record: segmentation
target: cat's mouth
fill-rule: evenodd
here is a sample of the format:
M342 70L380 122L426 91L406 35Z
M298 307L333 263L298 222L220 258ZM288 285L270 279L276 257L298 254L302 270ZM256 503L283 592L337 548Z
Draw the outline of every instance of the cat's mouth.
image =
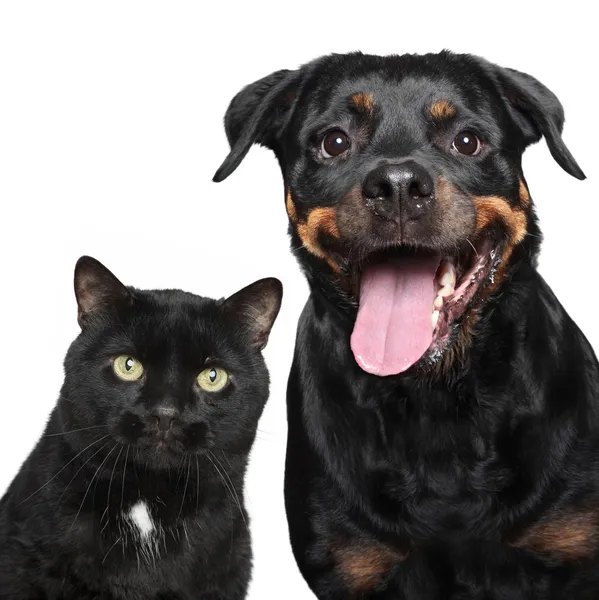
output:
M175 462L180 461L182 456L201 452L203 448L209 446L212 438L204 422L186 423L174 423L166 427L158 427L155 418L150 415L141 415L131 412L127 412L120 417L114 436L121 442L136 449L134 454L146 462L150 462L156 466L168 466Z

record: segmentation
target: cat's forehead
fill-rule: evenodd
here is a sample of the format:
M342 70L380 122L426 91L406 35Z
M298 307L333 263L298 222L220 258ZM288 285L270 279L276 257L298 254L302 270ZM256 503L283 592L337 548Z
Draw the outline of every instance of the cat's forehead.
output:
M162 289L160 290L134 290L134 296L136 303L136 309L140 310L160 313L165 311L169 312L173 312L181 311L185 313L194 314L214 310L220 302L212 298L202 296L176 289Z
M160 362L196 363L208 355L227 357L235 354L235 331L231 324L223 317L218 301L177 290L141 291L135 289L133 305L119 314L117 319L105 322L105 327L94 332L95 344L101 345L105 354L135 353L139 358L151 359Z
M137 297L132 309L129 314L127 332L135 337L157 342L165 349L170 348L182 348L186 342L196 343L202 341L207 341L223 332L227 325L223 320L216 300L195 295L177 290L148 291Z

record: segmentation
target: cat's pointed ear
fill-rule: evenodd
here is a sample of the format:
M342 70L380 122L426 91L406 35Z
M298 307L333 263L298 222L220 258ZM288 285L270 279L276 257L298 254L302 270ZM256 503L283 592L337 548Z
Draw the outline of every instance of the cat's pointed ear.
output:
M544 137L551 153L556 162L569 174L578 179L582 180L587 178L562 139L562 132L565 120L563 106L555 94L543 84L532 76L514 69L495 67L500 87L511 111L514 119L522 131L526 145L537 142Z
M83 256L78 261L75 268L74 283L75 291L78 307L78 322L83 329L92 316L132 303L132 297L130 292L107 268L94 258L87 256Z
M279 70L243 88L231 101L224 118L225 129L231 149L228 155L213 177L213 181L220 182L227 178L239 165L253 144L260 144L273 149L273 142L282 127L295 99L298 76L298 71Z
M229 318L239 323L248 336L253 348L261 350L266 346L270 332L281 306L283 290L282 284L277 278L267 278L255 282L234 294L222 302L222 309Z

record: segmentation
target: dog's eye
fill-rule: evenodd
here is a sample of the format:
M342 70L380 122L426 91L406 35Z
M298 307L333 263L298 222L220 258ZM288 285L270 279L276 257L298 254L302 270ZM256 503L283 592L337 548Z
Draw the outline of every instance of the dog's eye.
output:
M480 153L482 145L478 137L470 131L461 131L455 138L452 144L452 149L453 149L461 154L469 156L474 156Z
M329 158L337 156L348 150L350 146L350 141L348 136L341 130L334 130L329 132L324 136L321 147L322 153L325 158Z

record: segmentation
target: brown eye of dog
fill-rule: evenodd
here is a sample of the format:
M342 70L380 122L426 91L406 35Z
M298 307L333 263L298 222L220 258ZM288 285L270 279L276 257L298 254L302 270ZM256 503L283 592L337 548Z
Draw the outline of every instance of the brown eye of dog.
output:
M335 130L327 133L324 137L322 143L322 154L327 158L338 156L349 149L350 145L349 137L343 132L339 130Z
M477 155L481 149L481 143L478 137L470 131L461 131L455 138L451 147L461 154L469 156Z

